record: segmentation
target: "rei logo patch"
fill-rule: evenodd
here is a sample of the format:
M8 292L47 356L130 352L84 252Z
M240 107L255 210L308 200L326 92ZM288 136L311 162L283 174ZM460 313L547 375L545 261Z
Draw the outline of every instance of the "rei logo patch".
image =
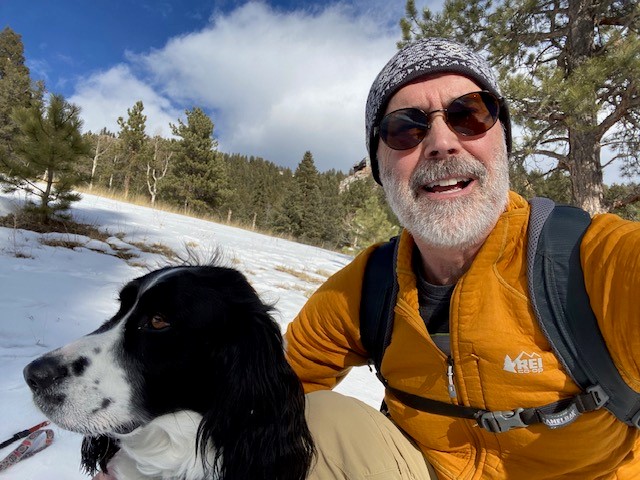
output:
M514 360L508 355L505 356L504 365L503 369L506 371L519 374L542 373L543 371L543 364L541 356L535 352L530 354L523 351Z

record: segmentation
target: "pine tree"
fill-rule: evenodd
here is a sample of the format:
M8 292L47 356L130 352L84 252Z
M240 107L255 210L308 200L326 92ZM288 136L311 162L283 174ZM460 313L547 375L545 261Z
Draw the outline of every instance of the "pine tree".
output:
M614 184L608 187L605 191L605 195L608 201L613 207L612 212L626 219L634 221L640 221L640 184L634 183L624 185Z
M121 139L124 157L123 162L123 182L122 186L125 199L129 197L132 182L142 178L142 172L146 171L146 165L144 155L143 155L148 138L145 130L147 117L143 114L144 106L142 101L137 101L131 109L127 109L128 117L126 122L122 116L116 120L120 128L119 137Z
M399 222L391 212L385 200L382 189L375 183L372 177L370 175L356 179L346 184L341 196L344 212L340 244L345 251L351 253L356 253L374 243L388 240L400 232Z
M319 180L319 175L311 152L307 151L298 165L294 174L294 184L285 201L283 216L277 226L278 230L288 233L301 240L313 243L320 241L323 233L322 202Z
M321 246L325 247L334 248L339 245L341 237L341 225L344 214L344 208L340 196L340 183L344 178L344 174L333 170L321 173L319 180L321 203L320 217L321 225Z
M172 132L175 136L179 137L175 145L176 154L172 162L171 176L161 190L161 194L166 195L175 202L179 202L185 211L207 212L212 213L225 202L225 197L229 196L227 174L222 157L216 154L217 141L213 137L214 125L210 118L199 108L195 108L186 111L186 123L179 119L177 125L171 125Z
M361 208L357 209L353 217L351 227L351 231L354 236L350 250L357 252L377 242L388 240L399 233L399 227L390 222L377 196L373 195L366 199L365 203Z
M17 109L12 117L19 129L19 133L13 140L12 145L15 156L3 158L8 172L1 177L6 184L5 190L21 189L39 197L40 203L35 208L41 220L46 223L55 213L67 210L73 201L77 201L81 197L72 190L81 181L77 167L80 158L90 155L91 147L81 133L80 108L69 103L60 95L51 95L47 106L39 104L30 107Z
M11 141L19 132L18 127L12 119L12 111L16 108L25 108L30 106L32 102L32 97L37 93L32 91L29 69L25 65L24 49L20 35L7 26L0 33L0 155L7 156L11 154L10 145Z
M284 168L262 158L237 154L218 153L228 173L228 186L229 194L225 196L224 201L218 209L221 218L225 218L234 223L245 225L253 229L272 230L283 216L285 197L291 190L293 183L293 172L288 168Z
M521 162L533 156L543 156L555 161L556 168L568 172L571 183L572 202L594 214L605 209L601 155L603 146L610 147L623 162L637 162L640 155L638 138L640 105L640 3L626 0L500 0L445 0L442 13L434 15L426 8L419 19L414 0L407 0L406 17L401 20L404 42L424 36L443 36L459 40L475 49L488 48L490 60L498 69L505 94L510 103L513 120L523 128L522 140L514 152L514 160Z

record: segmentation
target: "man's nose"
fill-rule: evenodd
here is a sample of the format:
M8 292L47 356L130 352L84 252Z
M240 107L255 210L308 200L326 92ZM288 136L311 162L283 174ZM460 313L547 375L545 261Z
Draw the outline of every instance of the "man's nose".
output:
M444 111L435 111L430 117L430 127L423 142L423 155L428 158L433 158L458 154L462 148L457 134L450 129L446 122L446 116Z

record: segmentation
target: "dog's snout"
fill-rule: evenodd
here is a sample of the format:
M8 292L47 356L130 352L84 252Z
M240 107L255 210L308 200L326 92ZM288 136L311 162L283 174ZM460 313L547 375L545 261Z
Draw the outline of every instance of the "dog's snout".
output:
M47 357L43 357L33 361L24 368L23 374L26 382L33 392L38 392L44 390L68 375L68 368L62 365L55 358Z

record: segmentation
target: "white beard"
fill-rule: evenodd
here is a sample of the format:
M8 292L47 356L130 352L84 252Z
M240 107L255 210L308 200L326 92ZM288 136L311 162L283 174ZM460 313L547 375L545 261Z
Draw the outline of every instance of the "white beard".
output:
M457 156L439 160L422 159L416 167L408 184L394 177L394 169L386 162L381 162L381 179L388 203L404 227L417 239L421 240L424 244L440 248L463 248L480 243L488 234L504 211L508 201L509 181L508 155L504 146L494 155L493 170L488 170L484 164L473 157L463 157ZM437 179L451 177L473 177L478 179L475 192L470 195L445 200L431 201L423 193L422 189L425 184Z

